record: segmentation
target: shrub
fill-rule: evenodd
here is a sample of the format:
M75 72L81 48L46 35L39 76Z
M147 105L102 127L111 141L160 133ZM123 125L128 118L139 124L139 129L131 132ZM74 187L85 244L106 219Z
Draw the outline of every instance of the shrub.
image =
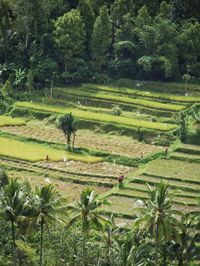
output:
M119 106L114 106L112 110L112 115L119 116L122 114L122 111Z
M58 72L58 64L53 60L49 58L43 59L39 59L35 58L33 59L32 60L32 71L33 77L36 83L40 86L50 86L51 81L57 76Z
M9 98L11 96L12 92L12 88L9 80L7 80L2 88L2 94L5 99Z
M105 74L96 73L92 78L92 81L99 84L108 84L110 81L109 77Z
M8 182L8 177L5 171L0 169L0 188L1 188L6 185L7 185L9 181Z
M8 106L7 105L5 102L0 100L0 115L5 113Z
M74 58L70 63L70 67L69 65L68 71L63 72L61 76L63 79L62 83L72 83L77 82L75 83L87 81L91 76L91 72L88 66L84 60L79 58Z

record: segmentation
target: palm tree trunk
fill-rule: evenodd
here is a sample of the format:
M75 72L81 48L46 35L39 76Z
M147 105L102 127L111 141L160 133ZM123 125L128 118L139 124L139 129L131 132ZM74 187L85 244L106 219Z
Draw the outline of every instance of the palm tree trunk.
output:
M83 240L83 254L84 262L83 260L84 266L87 266L87 256L86 252L87 254L86 247L86 237L84 233Z
M183 266L184 265L183 262L183 258L182 251L179 257L178 255L178 266Z
M178 266L183 266L183 260L182 259L178 261Z
M11 221L12 231L12 254L13 266L16 266L16 255L15 257L16 253L15 255L16 242L14 241L16 241L15 237L16 239L15 234L15 226L13 221Z
M166 243L164 243L163 250L163 266L167 266L167 256Z
M40 239L40 261L39 265L42 266L43 254L43 237L44 225L44 221L42 217L40 227L40 234L41 232Z
M158 265L158 251L159 247L158 238L159 232L158 223L156 226L156 265Z
M111 263L111 244L112 246L111 242L112 244L111 239L111 232L108 228L108 266L109 266L113 265Z

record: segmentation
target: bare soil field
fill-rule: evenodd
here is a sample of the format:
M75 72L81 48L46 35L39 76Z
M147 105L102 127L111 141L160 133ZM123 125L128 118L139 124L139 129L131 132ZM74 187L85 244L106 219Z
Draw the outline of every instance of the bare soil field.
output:
M116 176L116 182L117 180L117 176L122 172L125 176L135 172L138 168L131 167L105 162L96 163L92 164L84 163L77 161L69 161L65 164L62 162L39 162L35 164L44 166L48 168L49 167L52 169L61 169L67 172L67 171L76 173L89 174L102 175L102 178L105 174L105 176L109 176L111 177Z

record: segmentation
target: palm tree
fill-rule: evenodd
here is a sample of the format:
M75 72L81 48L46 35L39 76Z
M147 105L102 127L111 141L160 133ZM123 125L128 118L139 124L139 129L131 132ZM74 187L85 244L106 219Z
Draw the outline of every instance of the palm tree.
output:
M105 257L106 261L106 265L108 266L112 265L112 261L111 256L113 249L113 245L115 241L114 237L115 237L119 230L119 228L115 225L114 218L113 214L112 214L108 221L110 222L108 223L103 224L103 230L98 233L99 238L102 240L103 247L106 251L106 255Z
M103 224L108 223L110 222L100 214L98 210L101 206L108 203L106 200L100 199L99 195L95 195L93 190L89 189L90 188L83 190L80 196L80 200L79 201L75 201L71 204L68 205L67 208L71 217L68 222L67 227L73 226L76 222L80 221L82 225L82 230L84 239L83 244L83 251L84 257L86 260L86 239L88 238L90 231L91 227L96 228L94 229L102 230L103 228Z
M149 185L149 198L145 201L143 201L143 205L135 209L140 211L139 218L135 219L134 226L141 229L145 229L147 228L151 235L154 236L155 240L156 249L156 253L155 257L156 265L159 265L158 260L159 250L159 246L164 239L164 250L166 251L166 242L171 239L171 237L175 234L175 230L177 223L177 215L179 212L172 209L172 196L170 193L168 184L167 184L162 181L156 185L153 190ZM163 265L166 265L166 253L164 251Z
M199 252L199 248L197 247L196 242L198 242L199 238L199 225L198 223L196 214L187 213L182 215L181 219L178 226L178 237L176 242L173 242L171 253L176 256L176 257L178 261L178 266L188 265L191 261L196 260L198 261L200 258Z
M38 224L40 227L40 258L39 265L41 266L43 262L43 242L44 226L48 227L48 225L57 221L64 224L64 222L60 219L62 215L66 214L63 212L65 207L64 203L64 199L57 193L52 185L47 185L40 188L36 187L35 191L34 204L34 213L33 218L31 223L33 227L33 225Z
M12 255L13 265L16 265L16 227L20 222L24 221L27 217L28 212L27 211L30 205L29 204L29 196L30 192L25 185L26 184L21 184L16 180L18 179L11 179L9 183L2 189L1 200L2 208L2 214L6 221L10 222L11 226L12 238Z

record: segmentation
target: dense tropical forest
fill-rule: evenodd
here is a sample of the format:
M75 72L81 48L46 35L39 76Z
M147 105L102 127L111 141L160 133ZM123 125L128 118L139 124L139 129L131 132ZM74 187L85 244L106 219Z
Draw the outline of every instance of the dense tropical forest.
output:
M54 1L42 0L27 1L23 0L14 1L10 0L0 0L0 50L1 78L4 83L11 73L16 73L15 77L23 79L23 72L27 74L28 84L33 82L36 88L46 86L55 81L61 84L88 81L102 82L112 78L129 77L127 78L158 80L179 80L185 74L198 78L200 69L200 46L199 41L200 35L199 15L200 3L196 0L147 1L135 0L75 0L71 1L63 0ZM9 81L13 82L14 77L11 75Z
M0 0L0 266L196 266L200 265L200 76L200 0L31 0Z

